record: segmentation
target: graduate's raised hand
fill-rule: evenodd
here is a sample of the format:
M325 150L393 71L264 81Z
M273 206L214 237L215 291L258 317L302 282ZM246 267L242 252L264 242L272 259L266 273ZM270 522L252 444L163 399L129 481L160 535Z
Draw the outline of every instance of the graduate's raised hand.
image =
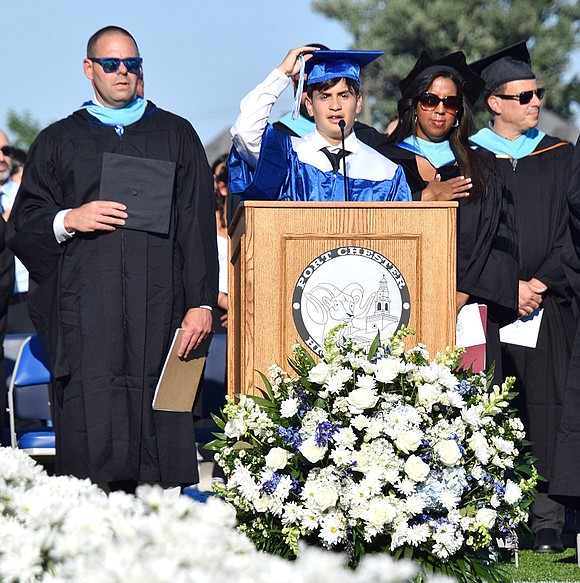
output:
M422 192L421 200L426 201L449 201L458 199L468 197L472 186L472 182L470 178L466 178L462 176L450 179L445 181L441 181L441 177L438 173L434 180L430 181Z
M319 50L318 47L306 46L291 49L278 67L281 72L290 77L291 77L299 73L300 69L300 63L299 58L302 54L306 60L310 59L314 51Z
M123 226L128 216L126 212L127 207L123 204L118 202L97 200L85 204L79 207L69 210L64 217L64 227L69 233L76 232L113 231L119 226Z

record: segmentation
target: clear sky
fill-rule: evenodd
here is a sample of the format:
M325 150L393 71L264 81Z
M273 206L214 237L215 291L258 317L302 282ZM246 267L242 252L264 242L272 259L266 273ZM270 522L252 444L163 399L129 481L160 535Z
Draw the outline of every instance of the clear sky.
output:
M310 42L319 42L336 49L350 47L353 39L338 22L329 19L311 9L311 0L95 0L0 0L2 52L0 63L0 127L5 129L7 110L12 109L21 112L27 110L44 125L68 115L92 96L92 88L81 70L87 40L95 31L112 23L128 29L137 39L144 61L145 95L159 106L187 118L194 126L205 144L229 127L237 116L240 99L280 63L289 49ZM275 107L273 115L281 115L292 108L292 95L288 88ZM580 71L580 53L576 54L573 70Z
M319 42L334 48L348 48L353 41L340 24L312 11L309 0L216 0L96 0L89 2L78 0L0 0L3 54L0 60L0 128L6 128L7 110L28 111L44 125L66 116L92 97L92 88L81 70L88 37L104 26L114 24L128 29L137 40L143 58L146 96L159 106L187 118L194 125L204 144L230 126L236 118L241 98L279 64L289 49L310 42ZM291 108L292 98L290 88L276 106L283 113Z

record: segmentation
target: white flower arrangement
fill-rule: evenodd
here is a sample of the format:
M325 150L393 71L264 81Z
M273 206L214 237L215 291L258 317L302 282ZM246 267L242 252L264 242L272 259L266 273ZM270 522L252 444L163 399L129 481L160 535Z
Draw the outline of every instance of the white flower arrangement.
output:
M394 561L388 557L368 557L354 573L341 555L310 547L301 548L300 559L294 562L260 552L235 526L235 510L217 497L210 497L204 505L188 497L169 494L156 486L139 486L136 496L119 492L108 495L88 481L69 477L51 477L24 452L10 448L0 448L0 580L4 583L144 583L213 583L217 581L264 583L321 583L402 583L410 580L417 572L417 565L409 561Z
M509 407L513 378L491 388L490 375L459 370L461 349L440 354L431 362L424 345L404 352L404 338L412 332L403 329L382 347L377 339L370 349L339 333L339 326L327 336L321 361L317 365L305 349L295 344L293 358L289 360L294 376L273 364L261 396L240 395L228 401L217 423L225 430L210 446L217 451L216 460L226 473L226 484L216 490L236 508L240 528L260 549L286 557L299 557L298 541L346 552L355 567L366 554L381 551L418 560L425 572L450 574L462 581L500 580L495 562L496 539L503 539L512 550L517 548L516 528L527 519L527 508L533 497L537 474L523 446L525 436L522 423Z

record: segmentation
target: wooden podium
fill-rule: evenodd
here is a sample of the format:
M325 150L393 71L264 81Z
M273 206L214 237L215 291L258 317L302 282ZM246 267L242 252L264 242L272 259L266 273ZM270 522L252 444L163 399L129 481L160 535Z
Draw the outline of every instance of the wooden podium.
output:
M393 330L396 325L394 311L417 333L408 339L408 348L420 342L425 344L432 355L455 343L456 237L456 203L438 203L266 202L248 201L239 207L230 227L229 305L228 326L228 393L254 393L256 386L263 387L257 370L268 376L268 366L275 362L288 371L287 361L294 343L298 340L316 352L324 333L342 319L358 333L372 338L378 329ZM308 336L313 328L319 336L317 342Z

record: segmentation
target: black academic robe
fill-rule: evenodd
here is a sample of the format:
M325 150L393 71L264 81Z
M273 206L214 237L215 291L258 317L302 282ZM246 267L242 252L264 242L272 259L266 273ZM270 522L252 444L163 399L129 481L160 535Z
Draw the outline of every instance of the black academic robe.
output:
M192 414L152 411L152 396L173 334L189 307L217 304L217 250L211 174L201 142L189 122L149 104L143 119L126 127L122 135L81 110L43 130L31 148L24 179L9 221L14 231L8 243L38 285L29 300L31 316L41 338L54 379L53 412L57 441L57 473L91 478L96 484L126 479L171 484L197 482L197 462ZM60 245L54 237L53 222L56 212L98 199L102 161L104 152L175 162L176 167L172 196L165 201L171 208L169 231L166 235L120 228L112 232L79 233Z
M459 199L457 218L457 290L470 295L469 302L487 304L488 311L486 354L488 364L494 363L494 381L499 382L503 381L499 337L499 327L513 321L517 316L518 286L516 277L517 263L517 248L513 205L494 171L488 156L480 152L482 168L487 178L487 193L484 197ZM402 166L413 195L413 200L421 201L421 192L427 184L420 175L414 153L390 143L376 148L394 162ZM460 175L459 166L454 164L437 169L443 181Z
M580 328L577 328L572 348L563 402L560 426L556 438L553 468L549 488L550 496L561 503L580 510ZM569 185L566 193L569 206L569 224L572 243L572 253L564 252L564 266L568 280L574 292L575 308L577 316L580 303L580 139L575 148L571 168Z
M571 345L575 329L575 321L571 300L571 290L563 268L563 255L569 247L568 213L565 193L571 164L572 145L546 135L532 154L515 162L508 158L496 157L496 165L504 183L512 194L515 202L520 257L519 280L540 279L548 288L542 302L544 311L536 348L530 348L509 344L503 344L504 374L516 376L516 389L519 393L515 403L526 428L527 438L532 441L532 453L537 459L536 466L541 475L549 479L553 463L556 434L559 425Z

